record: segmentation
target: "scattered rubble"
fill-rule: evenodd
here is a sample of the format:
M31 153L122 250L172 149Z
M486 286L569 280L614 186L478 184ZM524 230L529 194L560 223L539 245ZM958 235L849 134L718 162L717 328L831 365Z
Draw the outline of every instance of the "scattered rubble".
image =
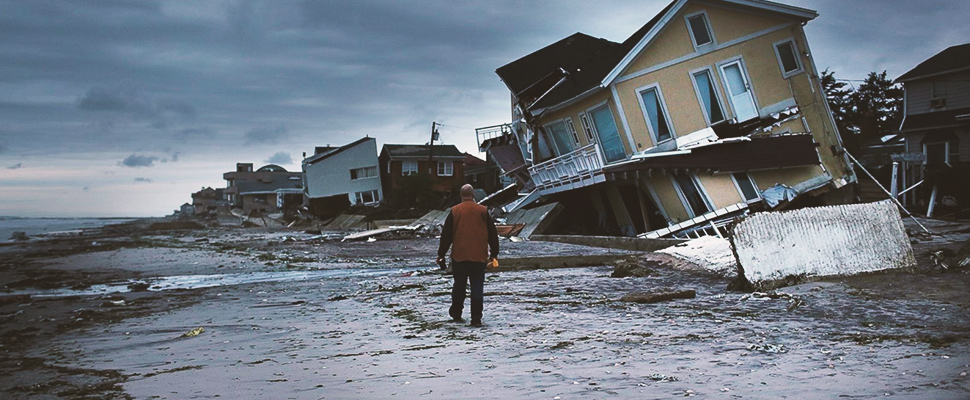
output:
M11 240L18 241L25 241L29 240L29 236L23 231L16 231L14 232L13 232L9 239Z
M634 277L643 277L651 275L654 271L646 266L651 263L641 257L634 256L618 261L615 265L611 277L615 278Z

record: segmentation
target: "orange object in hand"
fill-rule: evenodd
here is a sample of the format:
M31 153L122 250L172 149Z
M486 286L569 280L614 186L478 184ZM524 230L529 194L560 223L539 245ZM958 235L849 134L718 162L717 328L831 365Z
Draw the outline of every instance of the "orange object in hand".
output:
M487 265L487 269L493 271L498 269L499 263L497 259L498 258L491 258L488 263Z

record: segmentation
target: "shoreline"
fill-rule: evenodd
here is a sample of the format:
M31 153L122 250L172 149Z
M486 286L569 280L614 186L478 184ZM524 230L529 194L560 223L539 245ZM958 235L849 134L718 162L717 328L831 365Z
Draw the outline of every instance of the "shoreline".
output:
M450 280L443 274L420 272L432 263L438 240L423 238L344 243L296 240L305 234L297 230L228 228L149 232L130 226L87 236L0 247L2 285L78 287L107 281L210 274L247 274L271 271L334 271L352 268L402 270L396 274L311 279L45 299L0 295L2 393L11 398L255 398L384 398L388 396L450 398L458 394L479 398L664 397L695 395L740 398L814 397L965 398L970 391L970 301L965 296L970 279L966 273L915 274L898 271L813 282L779 289L790 297L760 298L726 290L726 279L657 267L651 277L610 279L610 265L555 269L506 270L486 276L485 329L447 322ZM629 252L548 242L503 242L501 260L541 257L628 257ZM620 303L622 294L653 288L696 289L697 298L654 304Z

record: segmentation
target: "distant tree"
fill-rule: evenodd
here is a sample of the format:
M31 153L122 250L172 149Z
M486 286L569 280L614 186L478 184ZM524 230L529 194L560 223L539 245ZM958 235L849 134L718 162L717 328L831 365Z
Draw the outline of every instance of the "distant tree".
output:
M823 89L826 94L827 101L832 112L839 132L843 135L854 133L855 127L852 126L850 121L853 108L851 102L852 91L845 82L839 81L835 78L834 73L828 69L822 72L820 81Z
M887 71L880 73L870 72L864 81L851 95L851 103L853 107L852 118L854 125L857 126L863 139L869 139L897 131L902 117L903 89L898 85L893 83L887 76Z
M843 140L844 145L850 153L854 153L859 147L861 143L858 133L858 127L854 125L853 120L854 107L852 103L852 91L844 81L840 81L835 78L834 73L827 68L821 74L820 82L826 95L827 101L838 131Z

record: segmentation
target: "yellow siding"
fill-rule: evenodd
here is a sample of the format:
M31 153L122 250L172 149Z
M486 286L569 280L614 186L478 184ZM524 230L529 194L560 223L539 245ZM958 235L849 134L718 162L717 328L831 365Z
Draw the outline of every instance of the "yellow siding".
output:
M816 166L807 166L809 167L789 168L772 170L754 171L748 173L754 179L760 191L780 183L790 186L794 186L800 183L808 180L822 173L822 170Z
M670 177L664 174L654 174L652 178L647 178L647 180L653 188L669 218L674 222L678 222L683 221L689 218L687 212L674 187Z
M715 209L722 208L742 201L735 184L729 174L720 174L716 175L702 174L698 174L698 178L707 194Z
M759 31L765 30L791 21L763 12L750 13L732 9L693 4L686 7L687 14L706 9L708 15L718 43L725 43ZM681 24L685 23L681 17Z

